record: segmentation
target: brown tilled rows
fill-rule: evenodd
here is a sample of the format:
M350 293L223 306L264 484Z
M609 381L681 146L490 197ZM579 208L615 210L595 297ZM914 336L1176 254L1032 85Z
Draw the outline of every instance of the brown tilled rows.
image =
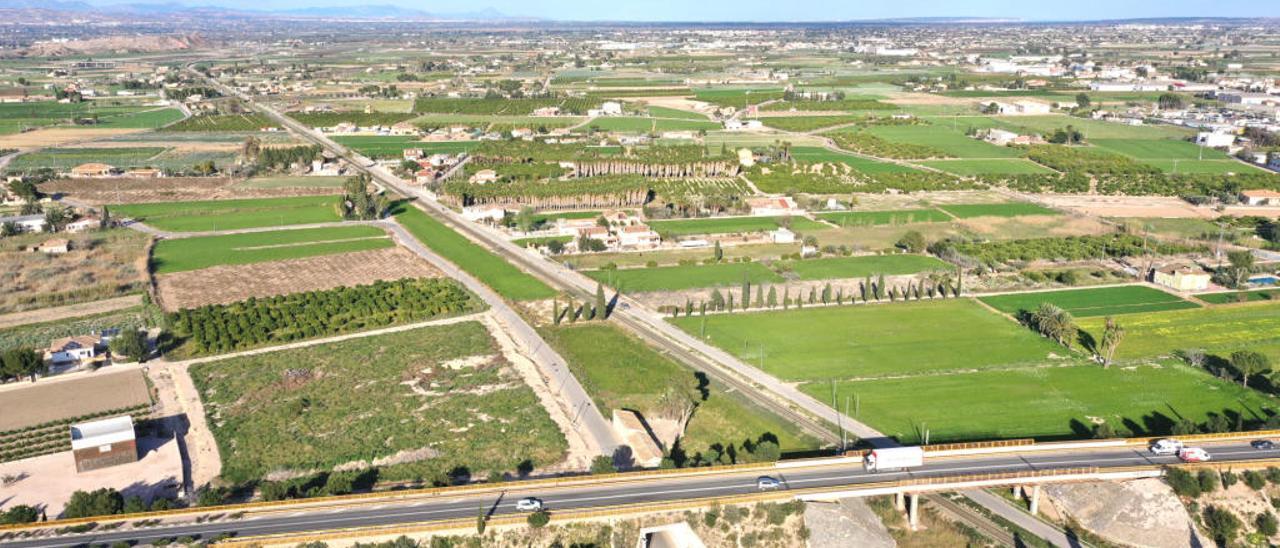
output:
M371 283L378 280L390 281L405 278L439 277L442 273L409 251L398 247L392 248L244 265L227 265L198 270L163 275L158 277L158 288L161 303L166 310L172 311L212 304L228 304L244 300L250 297L263 297Z
M63 179L41 185L42 192L62 194L92 205L133 203L284 197L340 194L343 189L298 187L276 188L244 188L235 186L238 181L230 178L123 178Z

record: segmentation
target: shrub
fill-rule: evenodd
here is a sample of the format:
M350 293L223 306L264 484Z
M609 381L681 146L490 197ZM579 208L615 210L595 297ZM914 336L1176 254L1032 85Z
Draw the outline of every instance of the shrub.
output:
M1203 517L1205 526L1218 544L1224 546L1228 545L1237 535L1242 525L1241 521L1229 511L1213 506L1209 506L1204 510Z
M1259 472L1252 470L1247 470L1243 474L1244 483L1253 490L1261 490L1266 484L1265 477Z
M537 529L546 526L550 520L550 516L548 512L544 510L540 510L529 515L527 521L530 527Z
M1275 515L1270 512L1264 511L1258 515L1255 521L1258 531L1268 538L1276 535L1280 526Z
M1209 470L1202 470L1198 472L1197 477L1200 493L1211 493L1218 488L1219 480L1219 476L1215 471Z
M1200 482L1195 479L1189 472L1179 468L1172 468L1167 471L1165 479L1177 495L1188 498L1197 498L1201 493Z
M117 514L121 512L124 506L124 500L120 493L114 489L108 488L103 488L91 492L75 491L72 495L64 510L63 517L68 518L75 518Z
M1224 489L1229 489L1238 482L1239 478L1235 473L1229 470L1225 471L1221 474L1222 485Z

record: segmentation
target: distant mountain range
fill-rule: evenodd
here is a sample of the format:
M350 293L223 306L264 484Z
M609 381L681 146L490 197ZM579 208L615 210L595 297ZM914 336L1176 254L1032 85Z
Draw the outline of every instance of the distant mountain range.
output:
M7 0L0 3L0 10L32 10L120 16L154 16L203 14L210 15L288 18L343 19L415 21L455 21L460 20L475 21L527 19L508 16L492 8L460 13L435 13L388 4L377 5L326 6L276 10L255 10L231 8L212 5L196 6L173 2L161 3L135 3L98 5L76 0Z

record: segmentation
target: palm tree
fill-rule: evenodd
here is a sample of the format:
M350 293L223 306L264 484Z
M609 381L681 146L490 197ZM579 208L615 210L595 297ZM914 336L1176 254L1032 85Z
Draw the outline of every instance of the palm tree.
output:
M1105 320L1104 330L1100 341L1097 348L1098 354L1105 368L1108 368L1111 363L1115 352L1124 336L1125 332L1124 328L1115 322L1114 318L1108 316Z

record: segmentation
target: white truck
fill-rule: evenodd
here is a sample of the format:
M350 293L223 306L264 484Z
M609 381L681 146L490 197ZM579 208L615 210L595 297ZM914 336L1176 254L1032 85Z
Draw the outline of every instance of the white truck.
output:
M865 469L869 472L877 472L887 470L898 470L916 467L923 465L924 454L922 447L904 447L875 449L868 452L864 459Z

